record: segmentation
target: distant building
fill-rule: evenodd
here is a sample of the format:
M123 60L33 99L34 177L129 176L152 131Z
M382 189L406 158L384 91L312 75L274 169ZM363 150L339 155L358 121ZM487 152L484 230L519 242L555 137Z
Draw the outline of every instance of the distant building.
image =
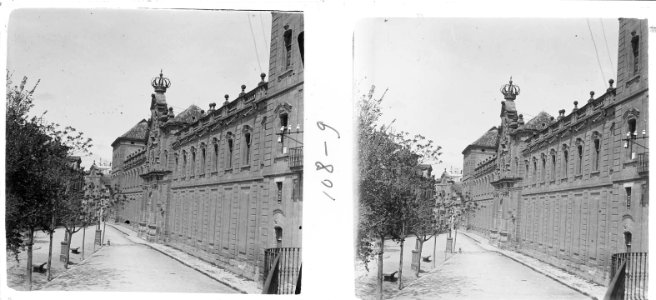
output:
M526 123L516 108L516 98L520 88L511 81L501 89L505 99L501 104L501 125L492 128L463 151L464 161L463 183L466 191L482 208L469 219L469 225L505 247L511 248L570 271L601 284L607 284L611 254L622 252L648 252L648 246L648 100L647 43L648 29L646 20L620 19L617 88L610 80L610 87L597 97L592 91L588 100L575 103L570 113L566 114L563 108L555 118L542 111Z
M261 281L265 267L265 248L300 247L302 243L303 119L303 14L285 13L273 13L272 18L269 81L265 81L265 74L261 74L261 83L249 89L244 84L236 97L225 96L225 101L218 106L211 102L207 111L193 105L176 115L168 104L165 94L171 83L162 73L151 81L154 91L151 98L150 118L141 120L113 142L112 178L129 200L120 214L120 221L130 225L146 239L170 245L250 279Z

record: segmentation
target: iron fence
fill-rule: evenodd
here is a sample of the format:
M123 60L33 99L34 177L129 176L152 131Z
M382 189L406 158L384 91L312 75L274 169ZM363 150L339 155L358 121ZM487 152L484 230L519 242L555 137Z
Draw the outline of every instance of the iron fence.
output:
M648 265L647 252L629 252L625 253L617 253L612 255L611 260L611 268L610 277L612 281L619 272L619 275L615 282L612 282L608 289L612 291L612 299L647 299Z
M264 272L264 283L263 294L294 294L300 291L301 249L298 247L287 247L285 248L273 248L265 249Z
M290 153L289 167L292 168L302 167L303 165L303 147L294 147L296 148L291 148L289 149Z

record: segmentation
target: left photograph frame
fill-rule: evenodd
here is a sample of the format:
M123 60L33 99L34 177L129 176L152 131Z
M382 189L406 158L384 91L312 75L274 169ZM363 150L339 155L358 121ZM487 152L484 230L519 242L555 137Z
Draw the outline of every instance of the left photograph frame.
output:
M175 9L71 9L33 8L13 10L8 19L7 44L7 100L5 226L7 288L17 290L243 293L252 294L296 294L301 293L303 200L304 56L304 13L292 11L203 10Z

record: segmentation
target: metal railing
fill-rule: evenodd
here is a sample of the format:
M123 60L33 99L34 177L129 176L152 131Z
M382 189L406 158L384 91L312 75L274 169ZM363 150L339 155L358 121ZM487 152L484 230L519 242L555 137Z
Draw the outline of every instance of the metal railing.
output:
M611 260L611 266L610 275L611 281L605 299L647 299L648 289L647 285L648 279L648 260L646 252L628 252L626 253L617 253L612 255Z
M649 168L648 154L646 151L645 153L641 153L637 154L637 164L638 172L641 173L647 173Z
M289 151L290 151L289 166L291 168L295 168L302 167L303 165L303 147L297 147L293 148L290 148Z
M264 280L263 294L291 294L300 293L301 265L301 249L297 247L287 247L285 248L273 248L265 249L264 272Z

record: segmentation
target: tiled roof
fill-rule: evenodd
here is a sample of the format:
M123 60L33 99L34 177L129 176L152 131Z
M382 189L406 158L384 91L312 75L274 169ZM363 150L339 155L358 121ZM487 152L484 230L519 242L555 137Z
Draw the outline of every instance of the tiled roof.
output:
M201 114L201 110L198 106L194 105L192 105L180 113L175 116L171 121L172 122L187 123L192 123L196 121L200 118Z
M550 125L553 121L552 116L547 113L543 111L536 116L527 122L524 126L525 129L540 130L545 128Z
M146 139L147 134L148 130L148 122L144 119L143 119L133 127L124 134L120 136L121 138L138 139Z
M498 131L496 127L492 127L492 128L487 131L487 132L474 142L469 145L474 146L478 146L495 148L497 146L498 136Z

